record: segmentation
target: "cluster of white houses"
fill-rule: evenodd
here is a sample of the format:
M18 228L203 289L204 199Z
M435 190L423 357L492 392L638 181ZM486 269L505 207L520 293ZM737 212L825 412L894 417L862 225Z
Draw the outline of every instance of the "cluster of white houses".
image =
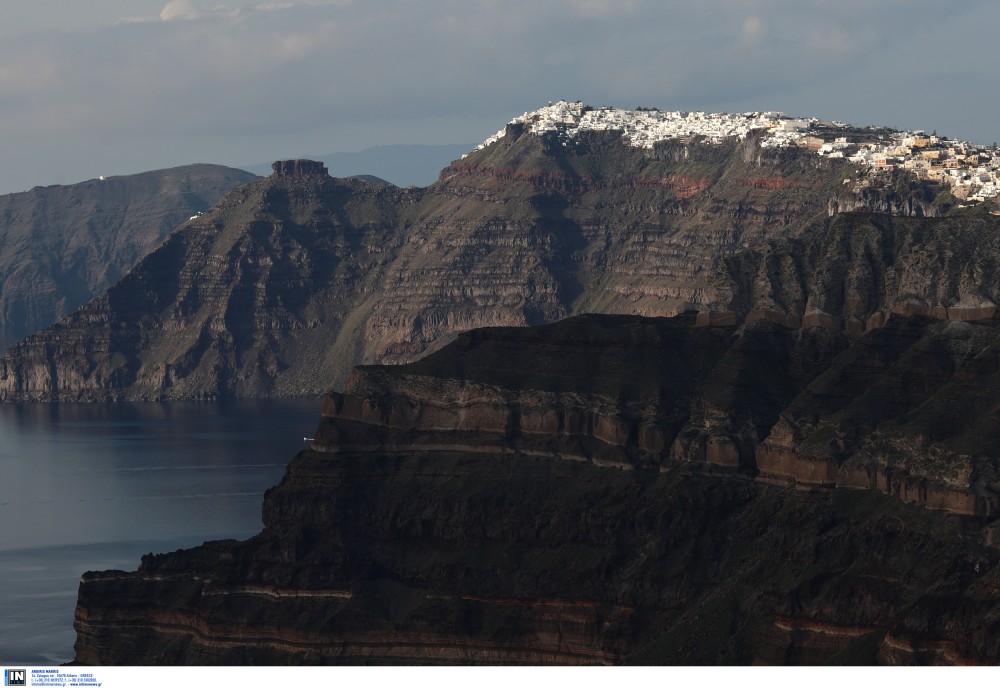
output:
M972 202L977 202L1000 196L1000 152L994 147L977 146L969 143L919 131L893 131L874 140L849 143L846 137L838 137L831 143L806 134L796 142L826 157L845 157L851 161L865 166L875 174L887 172L897 169L909 170L918 178L948 184L955 197Z
M791 118L779 112L719 113L691 112L669 112L652 109L626 110L608 107L592 108L580 102L559 101L513 119L510 124L523 124L534 134L557 133L567 141L580 131L610 130L621 131L624 139L633 146L649 148L661 140L699 136L711 143L732 137L745 138L752 130L766 130L760 144L764 147L800 146L828 158L845 158L868 169L874 176L896 169L911 170L917 177L948 184L956 197L970 201L980 201L1000 195L1000 151L919 131L863 130L838 122ZM492 136L476 149L482 149L504 137L505 129ZM837 136L837 129L854 131L852 136ZM860 131L871 131L871 137L855 135Z

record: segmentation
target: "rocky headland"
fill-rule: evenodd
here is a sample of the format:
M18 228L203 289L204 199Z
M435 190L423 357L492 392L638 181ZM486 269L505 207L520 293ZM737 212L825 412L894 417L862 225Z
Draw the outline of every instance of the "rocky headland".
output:
M66 316L118 281L126 272L161 243L171 231L197 213L210 209L223 195L235 187L252 181L257 177L244 171L215 165L192 165L133 175L109 177L66 186L37 187L25 192L0 196L0 343L4 348Z
M739 327L706 325L694 313L666 319L586 315L535 328L492 328L464 333L445 348L410 365L358 367L342 392L326 396L313 445L293 459L282 482L264 497L264 531L246 542L210 542L196 549L144 557L137 572L89 572L82 580L76 618L78 662L92 664L219 663L610 663L671 664L769 663L924 664L994 663L1000 659L1000 557L995 534L1000 497L996 393L1000 358L1000 323L964 322L892 314L884 325L851 341L844 330L819 326L800 328L762 318Z

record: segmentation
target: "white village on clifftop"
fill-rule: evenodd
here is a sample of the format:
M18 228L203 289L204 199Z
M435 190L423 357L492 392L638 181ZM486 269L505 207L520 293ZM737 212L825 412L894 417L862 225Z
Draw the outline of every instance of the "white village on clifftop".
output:
M899 169L911 171L917 178L947 184L957 199L976 203L1000 195L1000 153L995 146L988 147L919 131L900 131L884 128L851 126L841 122L824 122L814 118L791 118L780 112L719 113L663 111L654 108L630 110L607 107L592 108L580 102L559 101L513 119L509 124L525 124L532 134L555 133L568 141L579 132L605 130L621 131L624 140L632 146L650 148L659 141L697 136L709 143L719 143L730 137L744 138L754 130L765 130L759 145L766 148L801 147L826 158L844 158L867 170L872 177ZM505 128L489 138L475 150L480 150L505 137Z

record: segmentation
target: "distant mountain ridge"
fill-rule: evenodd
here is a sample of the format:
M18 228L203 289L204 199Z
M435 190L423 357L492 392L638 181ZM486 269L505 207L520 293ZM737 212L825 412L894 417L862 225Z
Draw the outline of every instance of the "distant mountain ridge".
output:
M294 396L318 393L341 384L354 364L411 362L474 327L537 324L588 311L665 317L691 309L738 320L759 313L808 323L806 304L838 327L848 317L863 323L894 308L897 299L925 301L928 308L947 307L979 296L961 294L962 283L916 293L923 277L941 285L940 274L917 269L897 285L904 291L878 292L880 281L860 280L863 299L851 297L849 310L824 309L823 303L767 290L767 279L796 274L781 261L802 264L803 256L773 253L757 268L750 258L734 267L725 261L751 256L783 237L813 233L842 209L919 216L943 215L952 207L942 187L899 171L878 186L856 187L857 167L844 159L827 159L797 147L762 147L760 132L712 143L697 138L663 140L649 149L623 143L620 130L583 131L569 144L560 132L535 134L516 122L497 141L448 166L430 188L404 188L329 177L320 164L280 164L279 173L235 190L210 211L184 226L113 288L70 317L10 349L0 368L0 396L8 400L75 400ZM809 285L796 276L778 285L801 290ZM995 267L978 263L966 269L992 275ZM919 257L921 239L904 243ZM881 274L888 266L858 266ZM934 271L949 262L934 259ZM997 219L985 213L985 226Z
M433 183L442 169L474 148L474 144L452 144L438 145L401 144L397 145L382 145L368 148L358 152L342 152L323 155L303 156L324 163L333 177L353 177L374 176L401 187L413 185L423 187ZM243 169L262 176L269 175L272 166L268 163L247 166Z
M704 272L718 256L786 224L785 216L820 218L827 214L827 194L816 194L809 185L829 183L836 170L818 171L793 153L776 152L788 159L783 173L799 183L774 190L757 190L745 180L767 174L753 161L743 162L746 144L694 147L687 161L677 144L661 150L657 161L606 132L592 135L588 149L567 152L558 142L531 135L510 138L451 165L431 187L405 189L331 177L305 166L306 174L276 174L233 191L212 210L185 225L108 292L57 325L23 341L8 352L0 378L6 399L188 398L314 394L341 383L357 362L409 361L471 327L543 323L585 310L667 315L712 298ZM702 208L697 192L712 187L724 204ZM730 214L741 206L737 233Z
M142 257L155 248L172 230L196 213L206 211L233 187L257 179L255 175L228 167L198 164L138 174L97 179L71 185L36 187L28 191L0 196L0 341L9 344L69 313L118 280Z

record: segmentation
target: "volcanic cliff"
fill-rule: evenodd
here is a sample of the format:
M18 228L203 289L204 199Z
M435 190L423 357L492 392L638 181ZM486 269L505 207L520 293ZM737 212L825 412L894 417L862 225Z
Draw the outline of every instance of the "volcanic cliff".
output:
M666 317L686 310L745 311L747 298L729 274L723 260L746 249L765 250L770 240L808 233L839 207L884 209L923 215L939 214L941 207L925 200L927 187L850 191L855 167L796 149L762 148L758 134L711 144L695 137L665 140L646 150L625 144L617 131L580 132L570 143L555 135L536 135L513 123L502 138L446 168L431 187L406 189L329 177L319 165L279 163L270 177L235 190L210 211L187 223L108 291L62 321L10 348L0 367L0 397L7 400L68 400L202 398L316 394L343 383L353 364L411 361L473 327L537 324L588 311ZM881 292L870 291L853 317L866 318L888 307ZM914 293L933 307L944 305L938 293Z
M842 329L819 326L800 328L762 318L741 327L710 325L689 314L669 319L590 315L533 328L492 328L465 333L443 349L410 365L360 367L350 376L345 392L326 396L314 444L293 459L282 482L264 497L264 531L246 542L216 541L191 550L144 557L137 572L91 572L83 577L76 616L78 663L216 663L862 663L919 664L996 663L1000 658L1000 559L996 536L1000 503L998 409L1000 326L997 321L961 322L895 314L851 344Z
M256 176L240 170L213 165L191 165L172 169L98 179L67 186L38 187L26 192L0 196L0 343L5 347L72 312L114 283L144 256L157 247L173 229L195 214L209 209L231 188L252 181Z
M266 494L260 535L144 558L136 572L89 572L82 579L76 616L78 663L224 663L832 663L947 664L1000 662L1000 553L996 534L1000 504L1000 328L998 267L1000 220L987 205L950 209L947 196L900 173L881 186L858 185L855 168L796 149L764 146L758 134L716 143L689 136L637 148L615 131L536 131L516 120L481 149L453 164L426 190L331 179L317 162L278 162L271 177L242 188L184 227L101 298L7 353L1 387L8 400L286 394L328 388L313 445L293 458L281 483Z

